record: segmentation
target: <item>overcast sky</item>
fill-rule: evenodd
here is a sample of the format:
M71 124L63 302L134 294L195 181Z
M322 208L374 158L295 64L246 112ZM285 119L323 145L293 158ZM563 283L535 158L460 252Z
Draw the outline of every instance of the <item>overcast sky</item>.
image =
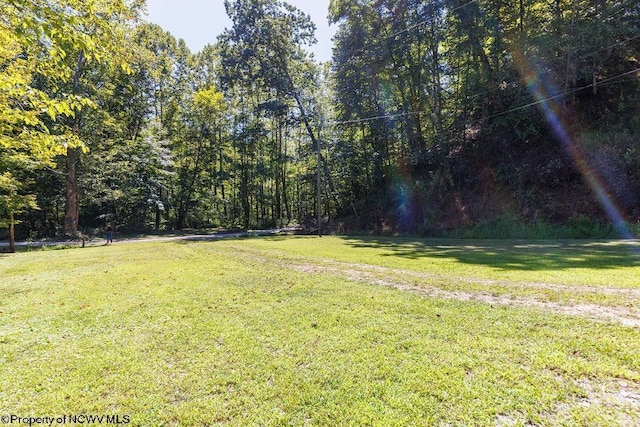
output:
M231 26L231 22L226 14L224 7L224 0L147 0L148 21L157 24L174 35L175 37L184 39L191 51L196 52L200 50L207 44L213 44L223 29ZM288 0L288 2L309 15L317 27L316 36L318 43L309 49L315 54L317 60L324 62L331 59L331 38L335 32L336 26L329 27L327 21L329 0Z

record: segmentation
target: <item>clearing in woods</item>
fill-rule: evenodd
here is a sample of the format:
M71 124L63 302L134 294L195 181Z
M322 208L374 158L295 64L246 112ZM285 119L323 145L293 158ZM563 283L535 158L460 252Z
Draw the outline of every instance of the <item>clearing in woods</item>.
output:
M0 256L0 401L4 412L21 416L48 416L72 413L128 415L134 425L640 425L640 245L633 241L512 241L430 240L394 238L281 236L277 237L152 241L64 250L42 250Z

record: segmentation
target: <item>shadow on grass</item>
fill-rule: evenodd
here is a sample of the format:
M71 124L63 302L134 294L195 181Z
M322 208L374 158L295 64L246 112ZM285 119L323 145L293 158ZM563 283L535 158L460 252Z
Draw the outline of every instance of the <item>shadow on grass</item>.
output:
M374 237L344 237L346 243L355 248L372 248L385 250L380 256L390 256L414 259L453 259L466 264L490 266L497 269L531 271L539 270L584 268L607 269L640 266L640 243L636 241L578 241L536 241L514 240L464 240L418 239Z
M283 240L295 234L294 232L275 230L249 230L251 231L228 232L222 232L210 234L194 235L177 238L174 240L183 243L187 243L203 241L238 240L244 240L257 238L262 239L267 238L272 241Z

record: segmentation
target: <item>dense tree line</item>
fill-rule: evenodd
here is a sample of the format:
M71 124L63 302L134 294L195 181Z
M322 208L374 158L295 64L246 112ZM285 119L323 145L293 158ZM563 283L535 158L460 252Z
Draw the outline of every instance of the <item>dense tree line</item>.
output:
M226 0L225 8L233 23L210 45L195 54L166 30L143 20L143 1L1 0L0 50L0 216L9 230L16 224L21 238L93 232L110 220L121 230L178 229L189 227L271 227L297 223L314 226L319 216L334 226L364 230L438 233L503 219L533 223L562 224L576 220L636 222L640 216L639 134L640 10L636 1L574 0L537 1L457 0L331 0L329 18L337 27L332 64L318 64L306 50L315 40L311 19L285 2L274 0Z
M640 214L639 136L638 71L640 67L639 8L635 1L571 0L543 1L443 1L381 0L362 2L335 0L331 3L331 20L339 25L333 64L333 80L338 122L334 150L343 180L342 198L353 201L352 211L368 226L430 232L473 226L484 221L500 219L538 223L561 224L586 218L596 221L637 221Z

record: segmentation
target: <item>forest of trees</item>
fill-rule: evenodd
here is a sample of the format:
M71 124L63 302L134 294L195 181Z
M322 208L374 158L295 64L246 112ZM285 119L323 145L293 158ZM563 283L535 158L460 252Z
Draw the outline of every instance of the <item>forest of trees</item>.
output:
M15 232L19 239L92 234L110 220L120 232L208 227L261 228L300 224L314 230L319 215L331 230L438 235L495 224L494 231L509 224L595 229L598 223L622 233L640 220L640 6L637 0L426 0L331 0L327 18L337 27L331 63L318 63L307 50L314 42L315 27L308 16L281 0L225 0L226 11L233 23L200 52L190 52L185 43L155 24L145 22L145 0L0 0L0 240Z

